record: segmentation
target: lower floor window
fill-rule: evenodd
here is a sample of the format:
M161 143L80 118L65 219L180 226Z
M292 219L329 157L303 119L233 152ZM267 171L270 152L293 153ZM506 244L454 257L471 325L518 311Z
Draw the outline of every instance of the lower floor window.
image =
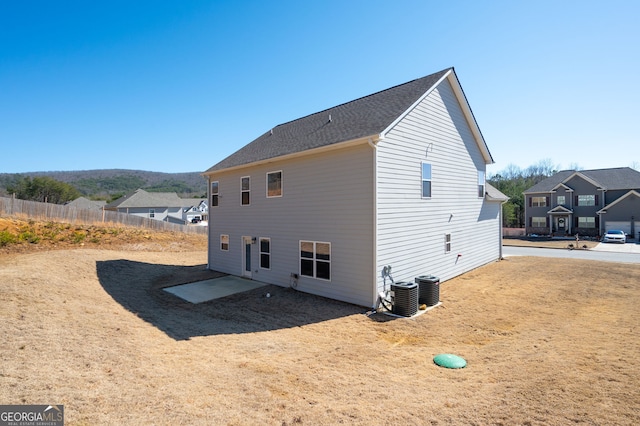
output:
M327 280L331 280L331 244L326 242L300 241L300 275Z
M546 227L546 217L532 217L532 227Z
M583 228L595 228L595 218L593 217L578 217L578 227Z
M260 238L260 267L264 269L270 269L270 238Z
M224 251L228 251L229 249L229 235L225 235L224 234L220 235L220 249Z
M444 241L445 253L449 253L451 250L451 235L450 233L446 233L445 236Z

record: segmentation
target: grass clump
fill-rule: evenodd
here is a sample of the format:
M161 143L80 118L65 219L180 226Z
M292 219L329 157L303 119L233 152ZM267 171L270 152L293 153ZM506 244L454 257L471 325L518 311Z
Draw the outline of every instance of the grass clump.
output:
M5 231L0 231L0 247L2 247L6 246L10 244L15 244L17 241L16 237L8 231L4 230Z

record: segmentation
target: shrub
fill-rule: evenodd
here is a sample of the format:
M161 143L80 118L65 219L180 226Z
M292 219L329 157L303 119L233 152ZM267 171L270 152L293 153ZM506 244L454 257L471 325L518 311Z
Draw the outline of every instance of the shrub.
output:
M74 231L73 236L73 242L77 244L82 242L85 240L86 236L86 235L84 232L80 231Z
M36 244L40 241L40 237L34 233L30 231L24 231L19 234L18 239L21 241L25 241L34 244Z
M15 236L7 231L0 231L0 247L3 247L7 245L16 243L17 241Z

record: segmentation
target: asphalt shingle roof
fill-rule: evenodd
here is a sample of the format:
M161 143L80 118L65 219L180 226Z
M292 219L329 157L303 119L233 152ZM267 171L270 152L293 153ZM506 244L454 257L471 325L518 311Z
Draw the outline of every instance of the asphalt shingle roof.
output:
M575 173L579 173L598 183L603 189L613 190L640 189L640 172L628 167L614 168L576 171L574 170L567 170L561 171L531 187L524 192L527 193L534 193L549 192L558 185L564 182Z
M210 168L206 173L300 152L333 144L379 134L391 124L453 68L448 68L439 72L363 97L277 126Z
M178 197L176 193L152 193L139 189L138 189L106 205L105 209L116 208L132 208L141 207L145 208L164 207L183 207L184 201Z

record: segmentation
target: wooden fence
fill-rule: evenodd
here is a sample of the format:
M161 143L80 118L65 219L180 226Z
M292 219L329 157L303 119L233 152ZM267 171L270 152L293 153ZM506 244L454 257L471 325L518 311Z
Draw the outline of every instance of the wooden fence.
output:
M24 216L30 219L56 221L74 224L79 223L92 225L108 223L166 231L171 231L198 234L207 234L208 227L196 225L191 226L171 223L112 211L80 209L70 206L21 200L13 198L0 197L0 216L18 217Z

